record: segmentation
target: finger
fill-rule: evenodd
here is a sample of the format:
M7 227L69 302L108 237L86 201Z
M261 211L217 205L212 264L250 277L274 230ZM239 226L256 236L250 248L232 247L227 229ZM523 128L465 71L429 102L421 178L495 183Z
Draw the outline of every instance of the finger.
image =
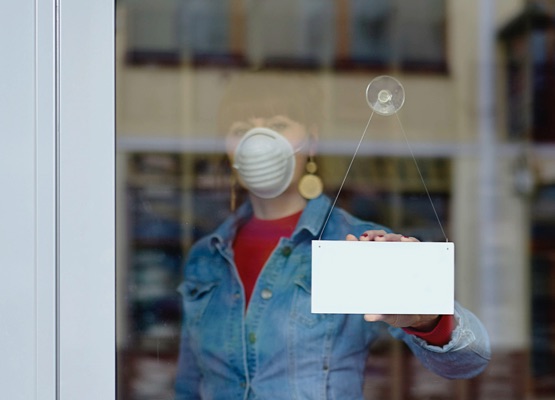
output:
M345 239L348 241L358 241L358 239L352 234L347 234Z
M376 315L370 314L364 316L364 319L369 322L381 321L395 327L402 327L409 326L413 322L414 316L412 315L385 314Z
M388 233L384 230L369 230L367 231L366 231L361 235L360 240L370 241L374 240L378 237L380 237L385 235Z
M384 317L384 315L382 314L366 314L365 313L364 318L367 322L373 322L382 321Z
M395 314L387 314L381 316L380 321L382 321L388 324L393 326L397 326L400 316Z
M368 322L376 322L380 321L393 326L398 327L403 326L403 316L395 314L364 314L364 320Z
M419 242L419 240L411 236L412 237L402 236L401 239L402 242Z
M399 234L391 233L389 233L384 235L378 236L374 239L375 241L388 242L392 242L401 241L401 240L403 236Z

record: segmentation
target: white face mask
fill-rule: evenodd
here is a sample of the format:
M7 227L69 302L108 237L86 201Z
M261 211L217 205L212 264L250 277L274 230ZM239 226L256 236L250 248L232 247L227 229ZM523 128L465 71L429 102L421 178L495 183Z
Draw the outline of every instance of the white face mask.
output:
M287 139L271 129L258 127L249 130L242 138L235 149L233 167L237 170L242 181L248 190L258 197L267 199L276 197L283 193L291 183L295 168L294 149Z

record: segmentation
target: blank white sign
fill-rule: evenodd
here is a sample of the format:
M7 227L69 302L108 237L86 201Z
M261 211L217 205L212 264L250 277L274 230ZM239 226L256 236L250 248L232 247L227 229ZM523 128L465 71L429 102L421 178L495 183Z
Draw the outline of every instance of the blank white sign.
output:
M339 241L313 240L312 245L312 313L347 314L454 314L454 244L449 242L384 242L362 241Z

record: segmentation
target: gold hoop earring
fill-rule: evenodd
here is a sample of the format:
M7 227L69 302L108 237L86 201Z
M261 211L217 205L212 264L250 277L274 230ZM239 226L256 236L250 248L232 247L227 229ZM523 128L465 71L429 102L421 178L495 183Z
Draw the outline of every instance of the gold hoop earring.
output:
M302 197L308 200L313 199L321 195L323 191L323 183L320 177L315 174L318 168L316 164L313 160L311 155L305 167L307 172L300 180L298 186L298 190Z

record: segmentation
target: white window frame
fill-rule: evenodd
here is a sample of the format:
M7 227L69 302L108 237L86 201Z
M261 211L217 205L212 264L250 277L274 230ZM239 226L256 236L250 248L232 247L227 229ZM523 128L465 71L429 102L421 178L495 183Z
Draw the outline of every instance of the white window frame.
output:
M3 4L4 22L0 27L0 45L7 62L0 63L1 98L0 103L0 184L2 188L0 236L2 247L0 254L0 354L1 398L53 400L115 399L115 251L114 36L114 0L20 0Z

